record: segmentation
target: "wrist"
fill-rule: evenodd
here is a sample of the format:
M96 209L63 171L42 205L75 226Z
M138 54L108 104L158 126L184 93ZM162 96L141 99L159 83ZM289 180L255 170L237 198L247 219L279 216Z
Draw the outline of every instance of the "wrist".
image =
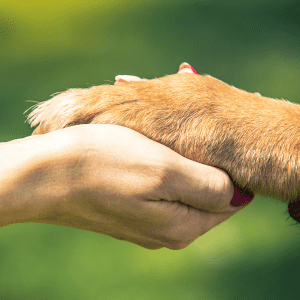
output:
M54 132L44 135L32 136L22 139L16 140L6 143L0 144L0 227L15 223L34 222L38 222L44 219L46 215L50 215L64 197L68 197L72 188L72 183L69 170L74 163L72 145L74 139L70 139L64 134Z

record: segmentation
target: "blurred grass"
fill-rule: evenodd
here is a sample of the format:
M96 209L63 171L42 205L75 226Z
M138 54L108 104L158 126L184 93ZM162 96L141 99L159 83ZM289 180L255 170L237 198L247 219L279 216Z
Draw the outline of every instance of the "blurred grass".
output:
M0 143L27 136L33 132L25 122L24 111L34 104L26 101L45 101L51 94L71 88L113 83L116 75L129 74L147 78L159 77L177 72L180 63L187 61L201 74L208 74L242 89L278 99L282 98L299 103L299 74L300 70L299 47L300 12L298 8L298 1L254 1L248 2L232 1L133 0L129 1L83 1L79 2L47 1L0 1L1 32L0 39L0 89L1 93L0 120ZM95 233L44 224L17 224L0 229L0 299L225 299L298 299L297 285L300 262L299 255L299 228L291 226L292 222L286 218L286 204L269 199L256 198L251 205L197 240L186 249L179 251L166 249L151 251Z

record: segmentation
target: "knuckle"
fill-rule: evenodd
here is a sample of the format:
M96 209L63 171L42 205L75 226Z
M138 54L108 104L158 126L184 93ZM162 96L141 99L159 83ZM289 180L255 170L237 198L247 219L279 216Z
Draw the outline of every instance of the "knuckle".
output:
M166 237L167 242L167 246L169 249L178 250L183 249L192 243L198 236L195 231L189 227L191 226L174 226L173 231L169 233L167 239Z
M172 242L168 244L168 248L174 250L180 250L186 248L189 244L190 246L191 242L175 241L173 242Z
M167 189L171 187L173 182L176 177L176 173L171 169L169 164L164 160L161 161L154 166L153 166L156 170L156 177L158 185L162 188Z

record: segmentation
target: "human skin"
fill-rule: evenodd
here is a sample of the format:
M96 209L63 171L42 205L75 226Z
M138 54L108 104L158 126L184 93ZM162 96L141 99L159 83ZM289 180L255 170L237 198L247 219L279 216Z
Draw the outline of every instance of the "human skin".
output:
M300 105L288 101L263 97L258 93L250 93L227 84L208 75L200 75L187 63L189 71L183 73L182 64L178 73L151 80L127 79L118 78L114 86L108 85L94 86L88 89L70 89L57 95L49 100L38 104L28 117L32 126L40 125L35 129L34 134L41 134L77 124L115 124L130 128L170 148L188 159L224 170L230 177L236 187L250 196L256 194L289 202L288 208L290 216L300 223L300 179L299 142L298 138L300 129L299 117L300 113Z
M185 158L168 148L130 129L115 125L90 124L74 126L42 135L37 135L0 144L0 228L11 224L29 222L53 224L92 231L136 244L148 249L158 249L165 247L172 249L181 249L189 245L196 239L247 206L235 207L230 204L234 191L233 183L225 172L216 168L200 164Z

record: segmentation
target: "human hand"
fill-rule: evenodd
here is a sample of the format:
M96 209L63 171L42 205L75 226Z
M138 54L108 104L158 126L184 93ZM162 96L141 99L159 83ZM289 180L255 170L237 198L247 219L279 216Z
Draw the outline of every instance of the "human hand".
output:
M234 193L234 187L228 175L222 170L195 162L185 158L167 147L146 137L138 132L116 125L100 124L90 124L70 127L43 135L45 139L49 134L58 144L66 139L73 141L68 149L61 153L70 167L66 168L61 177L60 186L69 186L70 193L56 200L50 211L33 222L53 224L86 230L108 235L120 240L125 240L148 249L158 249L164 247L172 249L181 249L188 246L196 239L233 215L244 207L234 207L229 205Z

